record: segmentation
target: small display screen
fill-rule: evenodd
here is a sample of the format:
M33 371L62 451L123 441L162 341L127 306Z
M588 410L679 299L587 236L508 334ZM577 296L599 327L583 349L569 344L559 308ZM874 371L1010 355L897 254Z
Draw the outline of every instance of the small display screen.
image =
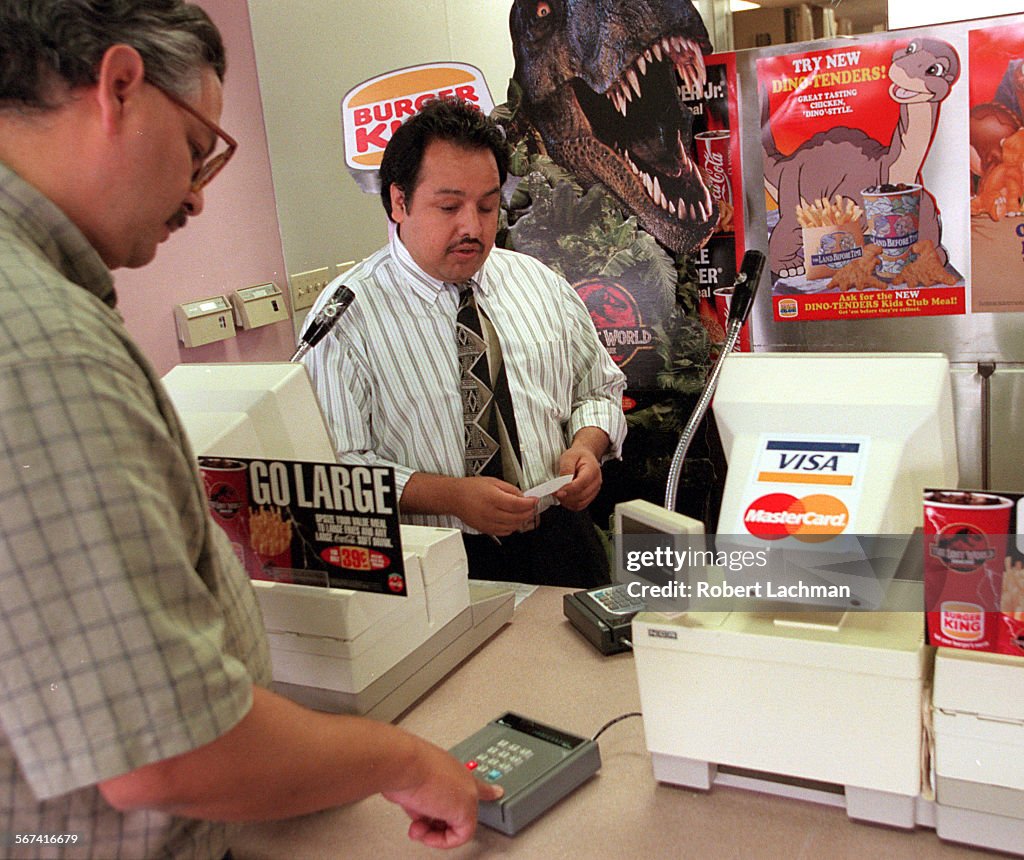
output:
M265 285L260 287L255 287L244 291L247 299L255 299L274 294L274 287L271 285Z
M617 550L619 570L616 575L616 582L626 582L638 578L659 586L664 586L675 580L675 571L670 567L651 565L644 566L641 572L625 577L622 573L625 569L625 562L623 556L628 550L650 550L666 544L674 545L673 536L662 529L624 514L620 516L621 534L615 536L615 545ZM642 537L654 537L660 540L643 540ZM635 538L631 542L630 537Z
M574 749L582 744L585 740L511 713L507 713L497 720L498 724L551 743L568 750Z

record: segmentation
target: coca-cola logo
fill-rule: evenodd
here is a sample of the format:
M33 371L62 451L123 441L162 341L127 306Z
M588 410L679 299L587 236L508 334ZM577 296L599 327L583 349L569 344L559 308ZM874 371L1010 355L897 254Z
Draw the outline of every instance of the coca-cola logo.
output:
M724 157L720 154L710 151L706 151L704 161L704 167L712 184L711 192L717 199L721 199L727 177L724 164Z
M700 166L708 184L712 199L732 203L732 188L728 150L730 143L729 132L724 130L703 132L696 135L700 160Z

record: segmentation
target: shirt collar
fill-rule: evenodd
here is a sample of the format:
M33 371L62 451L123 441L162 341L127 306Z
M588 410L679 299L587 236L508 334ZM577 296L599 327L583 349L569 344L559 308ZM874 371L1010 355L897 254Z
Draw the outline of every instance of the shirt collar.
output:
M116 307L116 295L111 274L99 255L79 229L58 206L4 164L0 162L0 229L17 236L38 249L40 254L72 282L84 288L112 308Z
M440 295L449 291L448 282L440 280L428 274L417 264L400 238L397 229L392 232L390 239L391 253L401 271L407 277L413 292L429 303L435 302ZM488 292L487 263L486 259L484 265L470 280L485 296Z

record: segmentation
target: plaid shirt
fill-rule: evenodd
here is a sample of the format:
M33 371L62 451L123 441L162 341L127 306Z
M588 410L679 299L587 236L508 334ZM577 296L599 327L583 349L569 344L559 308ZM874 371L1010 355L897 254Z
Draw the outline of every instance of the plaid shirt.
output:
M120 813L105 804L96 783L209 743L234 726L251 708L252 684L269 684L270 670L262 624L252 590L223 533L211 522L191 449L161 383L130 338L117 311L111 276L82 233L48 200L0 164L0 534L0 856L145 857L219 857L226 849L227 832L221 825L147 812ZM15 844L15 834L75 835L76 842Z

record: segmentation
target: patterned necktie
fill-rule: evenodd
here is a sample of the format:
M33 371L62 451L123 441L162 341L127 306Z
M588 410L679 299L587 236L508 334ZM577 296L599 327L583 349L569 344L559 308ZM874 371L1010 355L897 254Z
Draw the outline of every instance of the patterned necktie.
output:
M457 350L461 376L460 387L465 428L466 476L480 475L501 478L518 486L521 462L518 436L505 369L493 329L484 325L486 317L476 304L472 282L459 283L459 305L456 322Z

